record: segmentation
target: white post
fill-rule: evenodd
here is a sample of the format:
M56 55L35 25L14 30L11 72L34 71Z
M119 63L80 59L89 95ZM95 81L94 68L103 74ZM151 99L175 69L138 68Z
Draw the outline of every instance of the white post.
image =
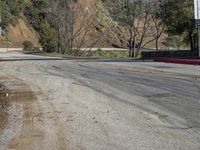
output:
M2 36L2 32L1 21L1 12L0 14L0 38Z
M198 42L199 56L200 58L200 23L199 25L200 21L200 0L194 0L194 17L196 21L196 26L198 29Z
M200 28L198 26L198 44L199 56L200 58Z

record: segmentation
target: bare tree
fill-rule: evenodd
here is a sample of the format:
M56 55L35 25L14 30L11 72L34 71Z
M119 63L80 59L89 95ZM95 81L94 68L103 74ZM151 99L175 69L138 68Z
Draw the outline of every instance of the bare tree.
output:
M93 20L95 16L95 12L94 11L90 11L86 8L77 0L49 0L49 14L48 16L50 24L55 28L57 36L57 48L59 53L65 53L66 51L67 50L75 52L77 56L79 52L80 53L81 48L85 48L93 46L97 43L98 38L97 37L95 38L89 39L90 29L94 26L93 21Z
M147 41L143 43L142 48L143 48L150 43L155 41L155 46L156 50L159 50L159 45L158 47L159 40L162 35L165 31L166 27L162 20L162 17L166 17L164 15L166 14L162 14L161 8L162 2L159 0L153 0L149 1L153 4L151 4L153 9L151 11L151 19L150 21L151 25L149 27L150 36L149 40L145 40Z
M160 28L161 22L158 17L155 16L155 10L157 10L160 3L160 1L158 0L106 0L106 4L112 17L118 22L122 24L125 28L126 27L129 33L129 42L128 40L129 53L130 57L137 57L141 49L142 48L148 44L154 41L156 41L156 46L158 49L158 41L164 30L164 27Z

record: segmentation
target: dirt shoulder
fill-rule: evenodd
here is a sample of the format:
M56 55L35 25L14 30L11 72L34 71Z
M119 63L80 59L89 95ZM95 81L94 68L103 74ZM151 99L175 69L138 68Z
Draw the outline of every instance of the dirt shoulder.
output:
M8 116L7 110L9 102L8 104L8 101L6 95L7 91L6 87L2 84L0 82L0 129L3 129L5 124L6 124L6 123Z

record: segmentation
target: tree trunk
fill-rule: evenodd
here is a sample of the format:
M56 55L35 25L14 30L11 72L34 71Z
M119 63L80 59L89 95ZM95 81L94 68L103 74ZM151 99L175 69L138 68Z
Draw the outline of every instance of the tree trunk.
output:
M159 28L158 28L156 23L156 29L157 30L156 33L157 31L156 36L155 42L156 50L157 52L159 50L158 45L158 41L160 36L159 35Z
M155 42L156 50L157 52L159 50L158 45L158 37L157 37Z
M129 57L132 57L132 48L133 36L131 28L129 32L130 32L129 35L130 33L129 42L129 46L128 44L129 48Z
M132 53L131 57L134 58L135 56L135 37L132 42Z
M131 57L132 53L131 43L131 39L129 42L129 57Z
M190 47L191 50L194 50L194 44L192 32L190 30L189 35Z

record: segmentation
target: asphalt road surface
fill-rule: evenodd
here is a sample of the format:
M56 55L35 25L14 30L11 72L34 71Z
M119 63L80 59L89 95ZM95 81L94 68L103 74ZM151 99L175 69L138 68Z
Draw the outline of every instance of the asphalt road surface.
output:
M0 150L14 150L12 149L21 150L180 150L200 150L200 66L195 66L147 62L119 60L74 59L70 58L58 58L28 55L17 53L0 53L0 59L5 61L0 61L0 83L9 89L7 94L9 105L7 109L8 117L6 121L5 127L0 130Z

